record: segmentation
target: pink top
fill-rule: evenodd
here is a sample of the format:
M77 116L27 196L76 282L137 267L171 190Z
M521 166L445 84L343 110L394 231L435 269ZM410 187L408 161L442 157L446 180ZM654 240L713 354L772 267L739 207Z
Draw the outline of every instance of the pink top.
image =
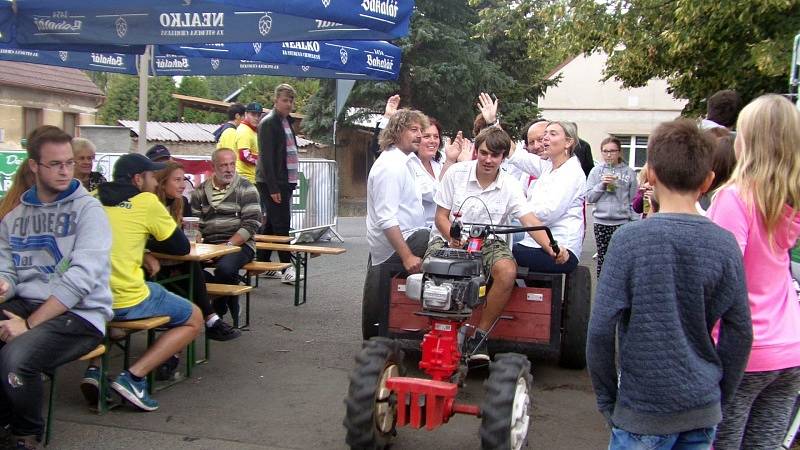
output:
M708 218L733 234L742 252L754 333L753 344L746 371L751 372L768 371L800 366L800 305L791 281L789 251L794 245L800 233L800 214L791 217L791 208L785 205L784 220L777 227L774 234L774 244L770 243L763 221L754 204L749 207L741 197L738 187L730 186L719 191L715 196L707 214Z

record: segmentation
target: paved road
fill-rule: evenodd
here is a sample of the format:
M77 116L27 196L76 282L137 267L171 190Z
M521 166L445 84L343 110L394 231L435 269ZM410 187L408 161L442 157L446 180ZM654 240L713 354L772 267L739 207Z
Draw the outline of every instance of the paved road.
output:
M343 255L313 258L310 264L309 303L300 307L292 306L292 288L275 280L264 281L254 296L252 328L239 339L225 343L212 343L212 361L194 371L193 378L156 394L161 407L157 412L141 413L129 407L119 408L103 416L94 415L85 409L77 385L84 368L77 362L64 367L59 374L54 442L50 448L69 449L344 449L343 404L354 356L360 348L360 305L367 251L363 218L341 219L339 230L348 252ZM598 449L607 445L607 432L595 405L586 371L561 370L554 362L535 360L534 365L533 417L528 449ZM472 417L458 416L435 432L400 429L393 448L397 450L446 449L479 449L478 420ZM472 374L461 400L478 404L483 396L482 381L486 374ZM591 256L595 249L589 233L582 259L593 267ZM122 359L115 350L112 365L117 372ZM415 367L416 361L408 358L407 364Z

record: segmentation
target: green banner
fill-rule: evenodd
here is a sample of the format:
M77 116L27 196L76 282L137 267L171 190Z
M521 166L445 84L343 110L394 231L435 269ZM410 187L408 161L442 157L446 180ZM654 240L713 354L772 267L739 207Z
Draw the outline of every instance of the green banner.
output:
M10 189L14 176L19 166L27 157L27 153L24 151L0 151L0 198L4 196L6 192Z

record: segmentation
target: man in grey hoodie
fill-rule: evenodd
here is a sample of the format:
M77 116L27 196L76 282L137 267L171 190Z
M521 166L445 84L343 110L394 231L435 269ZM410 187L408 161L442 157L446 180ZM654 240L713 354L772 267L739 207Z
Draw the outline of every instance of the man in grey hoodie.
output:
M43 432L41 409L43 396L41 373L51 373L59 366L76 359L92 350L102 341L106 323L112 316L112 297L109 287L111 233L108 220L100 203L92 197L73 176L75 163L70 136L54 126L42 126L33 131L28 138L28 163L35 176L35 184L21 197L21 203L0 222L0 293L6 300L0 307L0 422L5 442L0 441L0 446L15 446L19 449L36 448ZM10 432L14 442L8 442Z

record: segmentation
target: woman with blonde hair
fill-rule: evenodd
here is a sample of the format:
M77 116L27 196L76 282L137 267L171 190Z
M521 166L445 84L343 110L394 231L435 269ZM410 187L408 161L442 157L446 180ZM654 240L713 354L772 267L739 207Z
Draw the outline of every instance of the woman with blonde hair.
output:
M183 195L185 188L185 168L179 163L171 160L164 163L167 166L156 174L156 179L158 183L156 190L156 194L161 202L166 206L170 214L180 227L183 217L191 217L192 215L188 199Z
M800 384L800 305L791 280L789 252L800 235L800 112L787 100L777 95L766 95L756 99L744 108L739 115L734 146L738 161L730 180L716 193L706 216L733 234L742 250L753 329L753 342L744 376L733 398L723 403L723 419L718 428L715 450L741 449L780 449Z
M528 174L537 177L536 183L531 184L527 189L528 207L544 225L548 226L559 245L568 250L569 257L566 262L558 264L529 235L512 247L513 255L518 264L535 271L551 273L570 273L577 267L581 253L584 230L584 206L586 177L579 160L573 153L578 141L577 129L574 124L567 122L548 122L543 139L544 149L540 156L524 151L515 151L508 159L508 163Z
M96 190L98 185L107 181L100 172L92 171L96 155L96 147L90 140L77 137L72 139L73 154L76 162L74 175L83 185L90 192Z
M0 202L0 221L11 211L20 204L22 195L35 184L35 177L29 166L26 158L21 163L16 172L12 181L12 185Z

